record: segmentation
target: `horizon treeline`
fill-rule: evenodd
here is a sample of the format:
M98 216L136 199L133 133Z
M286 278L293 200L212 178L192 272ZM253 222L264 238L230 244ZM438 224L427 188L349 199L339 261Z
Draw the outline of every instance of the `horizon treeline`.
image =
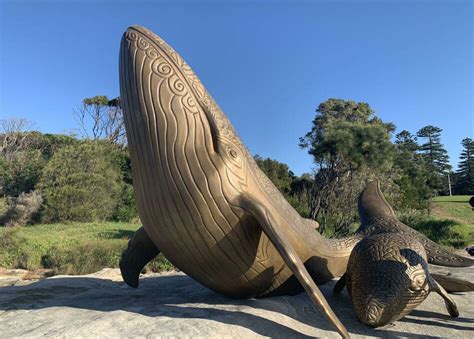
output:
M320 231L339 235L348 234L357 219L356 198L368 181L379 180L387 198L399 210L429 210L431 198L437 195L459 194L474 195L474 141L467 137L460 141L463 147L457 172L452 171L447 152L442 143L442 128L435 126L421 126L418 131L401 131L395 134L395 124L381 120L367 103L338 99L329 99L319 105L306 134L299 139L299 146L312 156L316 167L313 172L295 176L288 165L273 159L255 156L255 161L302 216L317 220L321 225ZM31 124L24 119L16 118L0 120L0 224L10 226L46 222L111 220L122 221L138 220L133 193L130 159L126 142L120 98L109 100L105 95L84 99L82 107L74 113L80 129L80 136L42 133L32 130Z

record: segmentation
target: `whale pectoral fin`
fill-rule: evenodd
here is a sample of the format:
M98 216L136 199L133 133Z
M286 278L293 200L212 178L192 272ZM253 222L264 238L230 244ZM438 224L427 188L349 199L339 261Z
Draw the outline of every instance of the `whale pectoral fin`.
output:
M342 275L335 285L333 291L333 293L337 293L337 294L341 293L346 286L346 283L347 273L343 274L345 275Z
M349 338L349 333L333 311L323 295L304 266L302 261L293 247L286 237L283 231L283 225L279 224L270 211L264 205L249 198L243 198L239 204L241 208L252 215L258 221L264 232L278 251L286 264L290 269L304 288L310 297L320 310L326 317L337 329L340 335L345 338Z
M469 292L474 291L474 283L469 281L442 274L436 274L432 273L431 275L436 281L440 285L449 293L462 292Z
M436 281L432 276L429 276L428 281L431 290L436 292L444 299L446 306L447 310L451 317L457 317L459 316L459 312L456 304L443 287L439 284Z
M140 227L129 241L127 248L122 254L119 265L122 277L126 284L135 288L139 286L139 275L147 263L157 256L160 252L158 248L154 244L147 234L144 228Z

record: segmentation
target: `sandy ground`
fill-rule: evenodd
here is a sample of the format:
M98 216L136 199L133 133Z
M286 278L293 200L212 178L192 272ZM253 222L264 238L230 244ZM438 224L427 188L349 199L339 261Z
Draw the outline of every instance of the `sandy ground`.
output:
M105 269L94 274L81 276L57 276L30 283L20 280L0 289L0 338L8 338L21 336L36 337L141 337L237 337L243 338L262 337L288 338L293 337L338 337L304 292L298 295L260 299L236 300L224 297L209 290L182 273L172 272L161 274L148 274L142 277L140 287L134 290L123 283L118 269ZM410 314L394 324L375 330L358 322L353 312L350 299L346 292L338 296L331 294L335 281L321 286L322 291L353 337L451 337L474 338L474 292L453 295L461 314L459 318L449 318L443 300L436 294L431 294L426 301ZM474 268L455 270L454 274L468 280L474 278Z

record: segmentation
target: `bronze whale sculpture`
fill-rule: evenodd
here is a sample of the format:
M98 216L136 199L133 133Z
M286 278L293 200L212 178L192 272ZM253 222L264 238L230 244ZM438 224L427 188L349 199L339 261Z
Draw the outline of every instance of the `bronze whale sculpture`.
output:
M347 331L332 310L317 286L344 274L353 246L365 235L357 235L342 239L326 239L314 230L319 225L314 221L301 218L259 168L226 117L182 58L159 37L143 27L135 26L128 29L122 39L120 53L120 89L132 166L133 182L138 210L143 225L130 241L120 263L121 272L126 283L134 287L138 286L138 276L146 263L162 252L172 264L208 288L233 298L261 297L283 294L296 294L304 289L341 335L348 338Z
M344 273L350 253L359 236L335 240L326 239L316 232L317 223L300 217L260 169L226 117L182 58L159 37L143 27L135 26L128 29L122 38L120 54L120 90L131 157L134 188L138 210L143 227L131 241L121 261L121 267L125 281L136 287L141 267L161 251L173 265L212 290L234 298L242 298L300 292L302 286L342 336L348 337L348 333L328 304L316 284L324 283Z
M419 233L400 222L396 217L391 207L381 193L378 182L372 182L364 189L359 198L359 209L362 222L359 232L367 234L354 248L350 256L347 271L338 282L335 287L335 292L339 292L346 286L351 297L355 312L360 321L372 327L382 326L400 319L406 315L427 298L428 294L433 291L437 292L445 301L449 314L456 318L459 314L456 304L443 287L452 292L469 291L474 290L472 283L447 276L429 274L428 261L445 266L469 266L473 264L473 260L455 255L448 252Z

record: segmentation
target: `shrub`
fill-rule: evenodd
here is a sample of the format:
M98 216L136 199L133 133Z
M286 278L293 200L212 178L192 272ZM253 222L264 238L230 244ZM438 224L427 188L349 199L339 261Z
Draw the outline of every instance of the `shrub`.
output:
M116 267L119 261L120 256L124 246L123 241L110 241L92 240L66 249L53 246L48 249L46 253L41 258L41 266L45 268L49 268L54 270L55 274L87 274L95 272L105 267Z
M16 197L23 192L29 192L34 190L46 162L39 150L33 150L20 151L10 156L0 155L0 193L9 196Z
M1 197L0 195L0 225L4 223L1 221L5 220L8 209L8 201L6 197Z
M138 217L138 214L136 206L135 201L134 193L132 185L126 183L122 183L122 188L119 200L113 215L113 220L118 221L130 222Z
M16 226L21 226L29 224L36 220L43 201L43 199L40 194L35 191L28 193L22 193L17 197L8 197L7 201L8 205L8 208L3 218L0 223L4 224L9 227Z
M150 270L153 272L157 272L170 271L175 269L173 265L162 255L164 254L160 254L155 258L149 262L145 268L145 270Z
M100 142L86 141L77 145L70 145L60 149L55 153L44 169L39 184L41 190L45 199L44 208L42 215L43 220L50 222L65 220L91 221L108 219L112 215L117 204L120 187L120 170L114 165L111 151L111 146L106 143Z
M26 240L18 235L17 229L11 228L3 231L0 237L0 267L8 267L26 269L27 267L28 255L23 251L22 247Z

